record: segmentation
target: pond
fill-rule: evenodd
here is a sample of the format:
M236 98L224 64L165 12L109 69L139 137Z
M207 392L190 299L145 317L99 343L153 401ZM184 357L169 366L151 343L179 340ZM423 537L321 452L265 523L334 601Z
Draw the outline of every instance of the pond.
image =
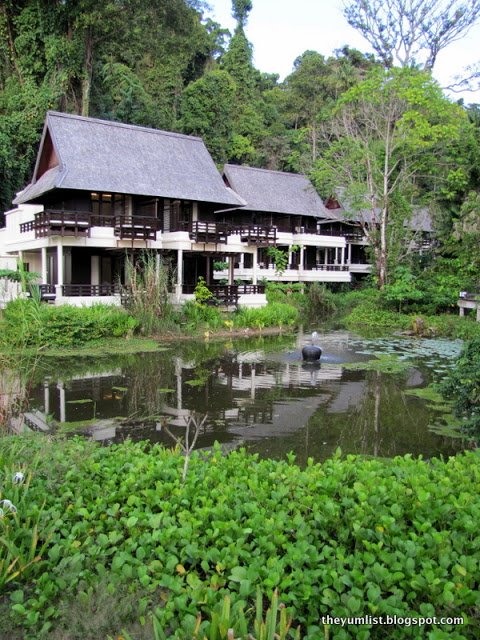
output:
M196 448L207 448L218 440L226 449L243 446L263 457L280 458L292 450L301 465L311 456L320 461L330 456L340 447L343 454L360 454L389 457L409 453L426 457L453 454L465 447L465 443L442 426L446 409L435 405L418 391L443 375L460 353L461 342L397 337L367 339L347 332L336 331L322 333L318 330L323 353L319 364L304 363L301 357L302 346L310 343L310 332L296 335L238 339L185 341L159 346L159 352L103 358L47 358L42 362L38 384L32 389L29 411L46 428L55 428L74 433L82 433L107 444L127 439L147 439L173 445L164 425L176 436L184 435L186 420L193 413L207 417L197 440Z

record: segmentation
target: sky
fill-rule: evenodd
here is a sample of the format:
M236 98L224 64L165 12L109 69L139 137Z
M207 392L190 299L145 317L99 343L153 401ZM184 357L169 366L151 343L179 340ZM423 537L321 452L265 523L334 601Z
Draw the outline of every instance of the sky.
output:
M372 52L367 42L359 33L349 26L342 14L343 0L252 0L253 8L249 16L246 31L247 36L254 48L254 66L262 72L279 73L281 81L291 72L296 58L307 50L314 50L328 57L335 50L346 44L363 52ZM439 55L434 70L434 76L444 88L451 83L455 75L461 74L465 67L479 61L480 24L476 24L461 41L453 43ZM212 9L209 16L233 32L235 22L231 15L231 0L206 0ZM480 91L449 94L456 100L462 97L466 103L480 102Z

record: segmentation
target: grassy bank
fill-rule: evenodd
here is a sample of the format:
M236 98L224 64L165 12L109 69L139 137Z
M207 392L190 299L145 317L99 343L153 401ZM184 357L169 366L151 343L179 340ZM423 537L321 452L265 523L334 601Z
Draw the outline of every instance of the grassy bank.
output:
M141 320L128 311L117 307L99 304L91 307L52 306L30 300L17 300L8 304L0 320L0 350L23 349L76 349L97 344L112 344L115 338L161 337L169 339L203 333L229 334L235 331L281 329L295 326L299 321L300 313L297 307L281 302L271 302L267 306L256 309L248 309L240 308L234 312L228 313L207 305L189 301L179 312L170 311L164 323L158 322L155 331L148 330ZM145 343L146 348L150 350L152 346Z
M42 437L0 439L2 498L13 501L16 512L4 505L0 563L3 594L0 633L2 637L93 639L112 637L153 638L153 620L158 637L223 639L244 610L251 632L258 588L268 602L275 588L303 638L477 638L480 633L478 614L480 605L478 544L480 458L472 452L445 461L398 458L393 460L333 459L321 465L311 463L303 470L290 461L259 460L240 451L224 457L219 451L192 456L186 480L182 482L183 456L156 446L128 443L104 449L83 441L49 441ZM385 627L369 625L325 628L321 621L322 615L422 617L464 617L465 625L435 624ZM223 633L212 632L227 597L231 606ZM26 476L24 482L14 482L14 474L20 471ZM246 636L237 628L235 638Z
M442 337L456 339L471 340L480 336L480 324L473 319L452 314L427 315L423 314L407 314L381 308L368 300L359 304L349 311L341 318L346 327L357 331L362 328L373 329L384 329L410 332L423 337Z

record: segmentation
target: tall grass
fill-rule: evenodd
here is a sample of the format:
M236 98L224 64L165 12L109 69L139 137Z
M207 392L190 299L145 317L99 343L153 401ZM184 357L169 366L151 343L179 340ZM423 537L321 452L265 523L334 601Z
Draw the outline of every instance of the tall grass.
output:
M141 333L145 335L154 335L166 330L176 328L176 315L169 300L169 284L170 276L168 268L163 262L157 263L156 254L145 250L135 259L126 255L126 278L128 285L124 290L124 295L126 299L126 307L139 324Z
M277 302L273 302L264 307L258 308L247 308L241 307L234 315L233 319L235 327L250 327L260 329L267 327L275 327L273 326L284 327L293 326L298 323L300 315L298 309L288 304Z

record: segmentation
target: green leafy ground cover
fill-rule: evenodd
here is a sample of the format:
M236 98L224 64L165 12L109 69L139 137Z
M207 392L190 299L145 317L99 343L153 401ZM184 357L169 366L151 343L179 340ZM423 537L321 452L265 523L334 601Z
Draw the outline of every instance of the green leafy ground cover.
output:
M40 437L1 439L0 445L2 499L10 499L18 509L1 517L0 578L4 595L0 634L8 629L11 637L102 638L126 628L133 638L153 637L145 631L152 614L165 637L194 638L210 637L212 615L229 595L233 607L253 611L258 587L268 601L276 588L304 638L479 638L480 519L480 457L472 452L444 461L434 459L426 462L408 457L385 460L335 457L321 465L311 463L303 470L290 461L259 460L241 450L224 457L219 450L193 456L184 485L181 480L183 456L152 445L130 443L104 448L80 440L50 441ZM465 616L466 625L435 627L322 627L321 615L338 616L383 615L412 616ZM105 611L73 622L70 614L73 603L83 600L86 608L101 595ZM124 613L107 621L107 611L126 603ZM13 473L20 470L27 475L24 484L13 484ZM25 636L13 635L25 628Z
M406 314L381 308L377 303L369 301L361 303L348 311L343 320L346 327L359 331L363 326L372 329L382 329L406 331L415 331L419 335L427 337L444 337L469 340L480 336L480 325L474 319L451 314L441 314L432 316L415 314Z

